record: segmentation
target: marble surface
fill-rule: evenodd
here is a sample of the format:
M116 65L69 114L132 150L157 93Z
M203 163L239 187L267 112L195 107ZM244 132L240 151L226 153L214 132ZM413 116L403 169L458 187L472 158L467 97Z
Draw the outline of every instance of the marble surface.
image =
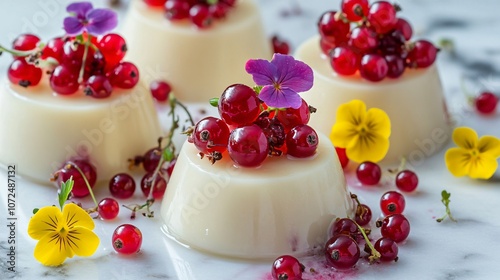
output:
M353 271L336 272L323 269L316 258L303 258L303 262L321 272L317 274L305 273L305 279L497 279L500 274L499 236L500 232L500 180L498 176L486 182L454 177L445 169L442 151L425 160L416 159L409 162L421 179L417 193L406 196L407 206L405 213L411 224L410 238L400 247L399 261L395 263L369 265L362 260ZM269 279L270 262L250 262L217 258L180 246L163 235L159 216L153 219L139 217L131 222L127 212L122 210L118 219L108 222L96 221L96 232L100 237L101 243L95 255L89 258L75 258L67 260L63 267L45 268L34 260L32 252L36 242L27 236L27 225L33 208L55 203L56 191L54 187L37 185L17 177L16 210L16 273L8 272L6 260L8 247L6 171L0 168L0 279L173 279L190 280L213 279ZM476 80L500 92L500 19L498 13L500 2L493 0L470 1L460 0L398 0L403 9L401 14L412 22L418 37L424 37L436 42L444 38L451 39L455 44L454 52L442 51L437 61L450 109L457 125L465 125L475 128L479 134L491 134L500 137L500 113L487 117L478 116L467 106L460 84L463 75L476 76ZM60 25L67 0L17 0L0 2L0 43L7 46L16 35L22 32L35 32L47 39L61 33ZM268 34L278 33L295 47L315 33L316 20L324 10L337 9L340 1L308 0L259 0ZM129 257L120 256L113 251L110 240L112 232L120 223L135 223L145 235L140 254ZM352 177L352 165L347 171L351 190L359 195L375 212L375 218L379 214L378 201L382 193L392 188L390 175L384 177L381 186L370 188L360 187ZM443 188L451 192L451 209L458 222L436 223L435 218L444 214L444 207L440 201L440 193ZM0 73L5 73L10 57L4 54L0 59ZM96 196L107 196L107 187L102 186ZM138 191L130 203L140 200L142 195ZM160 108L161 117L165 120L166 108ZM121 15L127 7L125 3L120 9ZM106 1L93 1L102 6ZM16 137L15 133L0 137ZM157 203L153 208L159 210Z

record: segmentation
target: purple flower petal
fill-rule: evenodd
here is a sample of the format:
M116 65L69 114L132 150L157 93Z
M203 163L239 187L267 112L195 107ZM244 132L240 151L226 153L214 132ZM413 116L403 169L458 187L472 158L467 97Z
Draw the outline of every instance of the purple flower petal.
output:
M275 83L277 77L278 69L273 65L269 61L261 59L252 59L248 60L245 66L247 73L251 74L255 83L260 86L271 85Z
M286 88L290 88L296 92L303 92L309 90L313 85L313 71L308 65L301 61L296 60L291 56L279 54L275 54L272 59L271 64L275 66L278 70L278 82L282 87Z
M90 11L87 15L88 22L87 29L90 34L95 35L100 35L112 30L117 26L118 22L117 16L115 12L108 9L95 9Z
M269 85L263 87L258 97L263 101L269 106L277 108L290 108L297 109L301 106L302 102L302 98L294 91L288 88L281 88L281 90L276 89L273 85Z
M80 20L75 17L66 17L65 19L64 17L63 25L64 29L68 35L77 35L82 33L84 29L84 26Z
M87 13L93 9L93 7L92 3L88 2L76 2L67 6L66 11L70 13L74 13L77 18L81 20L87 19L86 18Z

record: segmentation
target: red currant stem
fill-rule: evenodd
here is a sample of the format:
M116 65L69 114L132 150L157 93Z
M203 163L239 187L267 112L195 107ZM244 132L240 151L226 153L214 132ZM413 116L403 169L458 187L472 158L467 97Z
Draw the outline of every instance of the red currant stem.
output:
M6 52L16 56L25 57L30 55L34 53L34 50L38 50L36 49L27 51L23 51L15 50L8 49L0 45L0 53L2 52Z
M174 97L170 97L174 99L176 104L180 106L186 113L191 124L193 126L195 125L194 120L191 114L185 105L179 101Z
M75 168L80 174L84 180L85 183L88 189L94 203L96 208L98 207L98 204L96 200L93 192L89 182L83 171L76 165L77 164L71 161L68 161L68 165L69 164Z
M84 51L82 61L82 65L79 74L78 82L82 84L83 80L85 70L85 66L89 50L89 46L91 45L91 39L92 35L88 34L87 39L84 43Z
M371 254L369 257L370 264L380 259L381 255L375 248L369 239L365 232L365 229L360 226L357 222L353 220L353 221L356 225L363 236L363 239L364 237L366 243L370 249L371 250Z
M147 208L146 209L147 214L143 214L146 216L150 218L153 218L154 216L154 212L150 210L150 208L154 203L154 198L150 199L147 199L145 203L141 205L137 204L133 205L121 205L124 207L132 211L131 218L132 219L134 219L136 216L136 212L143 209L143 208Z

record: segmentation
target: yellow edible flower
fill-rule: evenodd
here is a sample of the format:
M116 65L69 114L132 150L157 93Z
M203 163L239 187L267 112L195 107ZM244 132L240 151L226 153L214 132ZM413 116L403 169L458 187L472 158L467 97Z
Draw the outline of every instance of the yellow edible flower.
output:
M454 130L452 138L455 143L458 147L455 147L448 149L445 155L445 162L448 169L453 175L458 177L467 175L471 178L478 179L489 179L495 172L498 166L497 158L500 157L500 140L493 136L486 135L478 139L478 135L473 129L466 127L459 127Z
M384 158L389 148L389 137L391 133L391 124L388 115L382 110L378 108L370 108L367 112L365 103L359 100L353 100L349 102L341 105L337 108L336 118L336 122L333 126L330 138L335 147L346 148L346 154L349 159L359 163L366 161L378 162Z
M35 258L44 265L49 266L57 266L63 263L66 258L71 258L75 255L87 257L92 255L96 250L100 242L98 236L92 231L95 226L93 220L87 212L77 205L73 203L65 204L62 212L57 206L47 206L40 209L35 214L30 220L28 227L28 233L30 237L38 241L34 251Z

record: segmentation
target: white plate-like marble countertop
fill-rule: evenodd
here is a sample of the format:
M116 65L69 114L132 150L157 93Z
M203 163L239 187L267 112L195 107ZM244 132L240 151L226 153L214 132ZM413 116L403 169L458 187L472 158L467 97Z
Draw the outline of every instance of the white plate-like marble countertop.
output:
M399 249L399 262L369 265L361 260L355 269L346 272L331 273L323 278L306 273L306 279L500 279L500 180L479 181L466 178L455 178L445 168L442 151L427 159L410 162L420 179L418 192L406 196L407 203L405 214L411 222L410 238ZM37 185L18 178L16 200L16 252L15 274L8 270L9 234L7 213L7 172L0 168L0 279L118 279L179 279L183 280L230 279L269 279L271 262L249 262L219 258L182 247L163 235L159 216L153 219L140 217L130 222L127 211L122 211L117 219L110 222L96 222L96 232L102 240L95 255L89 258L72 258L58 268L43 267L32 256L36 242L27 236L27 226L33 208L55 202L55 187ZM417 37L424 37L434 42L449 38L454 44L454 53L442 51L437 61L448 102L457 124L473 127L480 135L491 134L500 137L500 113L487 117L480 116L467 107L460 86L462 75L476 75L500 91L500 2L496 0L398 0L404 11L400 13L412 23ZM69 1L61 0L0 0L0 44L8 46L16 35L25 32L34 32L46 39L61 34L61 23L65 13L64 9ZM258 0L268 35L278 34L295 48L303 41L316 33L316 22L322 11L338 9L340 0ZM131 222L143 231L144 238L141 252L135 256L125 257L114 252L111 245L111 233L118 225ZM375 219L379 214L378 201L382 193L392 188L389 184L369 189L352 184L351 190L359 195L374 211ZM447 221L440 224L434 220L445 212L440 195L443 188L451 192L451 210L458 223ZM0 59L0 76L5 74L10 58L4 54ZM102 187L96 196L107 195L107 187ZM98 6L106 5L107 1L92 1ZM119 10L122 16L127 6L126 1ZM352 177L352 166L347 172L347 177ZM142 195L137 192L134 199L138 201ZM163 119L167 110L160 108ZM16 137L16 135L0 135L0 137ZM159 202L153 208L159 212ZM305 258L306 265L313 260Z

